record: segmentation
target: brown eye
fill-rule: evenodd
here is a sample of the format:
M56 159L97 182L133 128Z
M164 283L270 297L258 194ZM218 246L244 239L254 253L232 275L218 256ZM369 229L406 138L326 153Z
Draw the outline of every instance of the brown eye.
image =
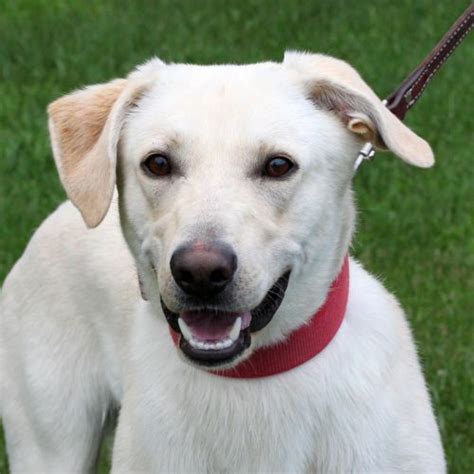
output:
M159 154L152 154L141 164L148 174L159 177L165 176L171 174L171 166L169 160L165 155Z
M271 158L267 161L263 170L263 175L269 177L274 178L278 178L282 177L286 175L293 169L294 165L292 161L285 157L281 156L277 156Z

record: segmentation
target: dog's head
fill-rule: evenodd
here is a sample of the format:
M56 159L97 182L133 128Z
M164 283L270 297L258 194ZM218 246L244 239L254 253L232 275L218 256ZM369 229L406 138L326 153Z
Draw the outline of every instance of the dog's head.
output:
M144 296L158 315L162 310L172 328L182 334L180 349L192 362L212 368L230 367L248 356L254 348L280 340L307 320L322 303L347 251L353 226L353 207L350 187L354 162L362 143L369 141L379 148L388 148L407 162L424 168L434 163L430 147L392 115L349 64L326 56L288 53L282 63L265 63L243 66L213 66L167 65L156 59L137 69L126 79L90 87L55 101L49 108L52 144L60 176L68 195L90 227L97 227L107 212L117 183L122 230L136 261Z

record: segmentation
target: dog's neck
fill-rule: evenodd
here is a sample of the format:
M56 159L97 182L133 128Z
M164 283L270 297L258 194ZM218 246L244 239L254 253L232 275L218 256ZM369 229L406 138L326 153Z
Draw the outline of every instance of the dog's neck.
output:
M259 378L274 375L288 371L308 361L324 350L333 339L340 327L346 311L349 291L349 259L346 255L341 271L332 284L324 303L308 322L290 334L288 338L283 342L264 347L258 349L248 358L232 369L210 372L218 376L234 378ZM171 330L171 334L176 344L179 340L179 336Z

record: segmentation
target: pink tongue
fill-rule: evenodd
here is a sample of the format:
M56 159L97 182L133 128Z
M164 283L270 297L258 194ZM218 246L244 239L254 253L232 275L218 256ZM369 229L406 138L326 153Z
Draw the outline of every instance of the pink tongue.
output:
M207 311L186 311L180 314L180 318L187 324L196 338L203 341L219 341L225 339L229 334L235 321L239 316L242 317L242 330L250 325L251 317L250 312L242 313L231 313Z

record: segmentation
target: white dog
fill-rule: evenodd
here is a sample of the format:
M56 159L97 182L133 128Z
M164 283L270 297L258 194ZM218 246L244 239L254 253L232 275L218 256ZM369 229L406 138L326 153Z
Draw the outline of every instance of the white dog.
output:
M60 176L71 202L65 203L42 224L5 282L1 298L0 356L1 410L12 472L68 473L93 471L108 412L121 406L113 453L113 472L302 472L334 473L445 472L445 463L440 438L409 327L397 301L353 259L346 259L354 227L354 206L351 185L355 158L365 140L389 150L410 164L427 168L434 163L430 146L391 114L350 65L323 55L287 53L282 63L213 66L167 65L155 58L123 79L90 87L57 100L49 107L51 140Z

